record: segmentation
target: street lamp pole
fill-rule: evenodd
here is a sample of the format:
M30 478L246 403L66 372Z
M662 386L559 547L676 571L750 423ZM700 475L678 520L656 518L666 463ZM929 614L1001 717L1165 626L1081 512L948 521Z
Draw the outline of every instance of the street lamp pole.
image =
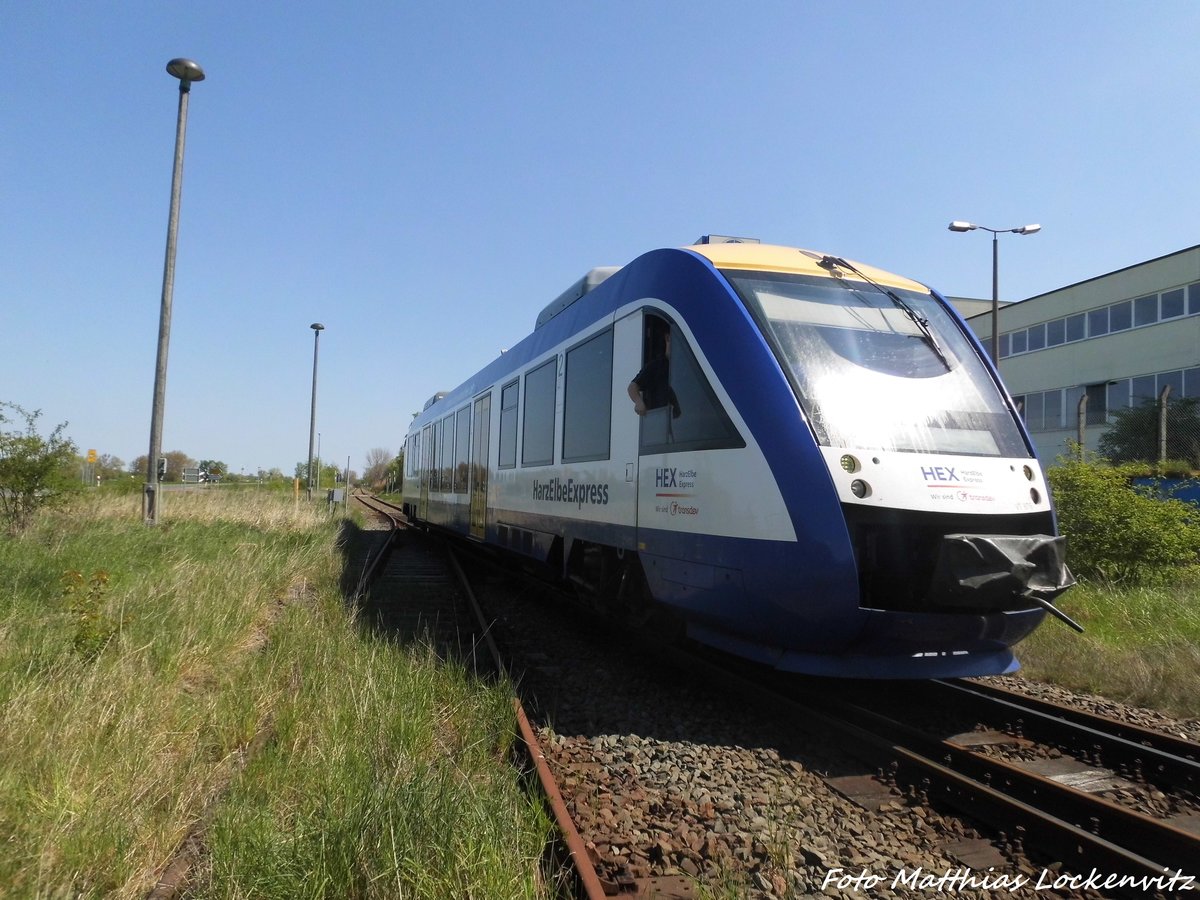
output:
M1041 230L1040 224L1031 224L1015 228L1003 229L994 229L965 221L953 221L948 225L949 230L956 232L965 232L978 229L990 232L992 237L992 331L990 352L994 365L999 366L999 336L998 313L999 308L998 285L998 233L1012 233L1024 235L1033 234Z
M319 334L325 327L320 323L313 323L309 326L314 332L314 347L312 385L310 425L310 436L308 452L307 481L307 499L311 501L313 494L313 455L316 431L315 425L317 389L318 354L319 346Z
M149 452L147 462L143 509L145 525L158 525L160 508L158 460L161 455L166 376L171 318L174 276L188 103L191 83L204 80L205 74L200 65L190 59L176 58L167 63L166 70L180 81L176 139L161 301Z

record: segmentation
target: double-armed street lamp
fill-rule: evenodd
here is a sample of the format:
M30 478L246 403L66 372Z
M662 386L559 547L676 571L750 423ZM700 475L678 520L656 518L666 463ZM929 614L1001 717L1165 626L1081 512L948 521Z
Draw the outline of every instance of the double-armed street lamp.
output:
M313 472L313 457L316 432L315 423L316 411L319 334L325 327L320 323L313 323L309 326L314 332L314 348L310 423L310 436L308 452L307 479L307 487L306 491L307 499L312 500L314 483Z
M145 525L158 525L160 501L158 461L161 455L163 417L174 276L188 103L191 83L205 80L205 74L201 66L191 59L177 58L167 63L166 70L180 81L175 149L160 315L149 452L147 463L143 510Z
M998 290L998 233L1012 233L1024 235L1037 233L1042 227L1038 224L1031 224L1009 229L994 229L965 221L953 221L948 225L949 230L956 232L965 232L978 229L990 232L993 236L992 243L992 320L991 355L994 365L999 365L999 337L998 314L999 305Z

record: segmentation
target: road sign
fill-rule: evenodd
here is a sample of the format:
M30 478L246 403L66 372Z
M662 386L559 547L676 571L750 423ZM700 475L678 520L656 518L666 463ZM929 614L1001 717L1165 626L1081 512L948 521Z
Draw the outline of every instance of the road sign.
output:
M89 463L95 463L97 460L97 451L94 449L89 449L87 452L87 456L86 461Z

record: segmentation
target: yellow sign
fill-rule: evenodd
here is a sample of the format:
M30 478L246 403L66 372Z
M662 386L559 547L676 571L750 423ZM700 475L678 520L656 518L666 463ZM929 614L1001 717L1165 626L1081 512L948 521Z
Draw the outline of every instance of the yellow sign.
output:
M89 449L87 452L87 457L86 461L89 463L95 463L97 460L97 451L94 449Z

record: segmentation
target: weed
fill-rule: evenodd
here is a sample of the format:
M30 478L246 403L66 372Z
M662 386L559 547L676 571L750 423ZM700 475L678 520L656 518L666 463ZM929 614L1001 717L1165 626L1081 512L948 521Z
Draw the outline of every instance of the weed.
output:
M62 596L67 599L70 611L76 620L72 646L74 652L85 661L91 661L97 658L119 632L126 622L125 617L115 618L105 613L102 608L109 581L109 573L104 570L95 570L85 582L84 576L76 569L62 574Z

